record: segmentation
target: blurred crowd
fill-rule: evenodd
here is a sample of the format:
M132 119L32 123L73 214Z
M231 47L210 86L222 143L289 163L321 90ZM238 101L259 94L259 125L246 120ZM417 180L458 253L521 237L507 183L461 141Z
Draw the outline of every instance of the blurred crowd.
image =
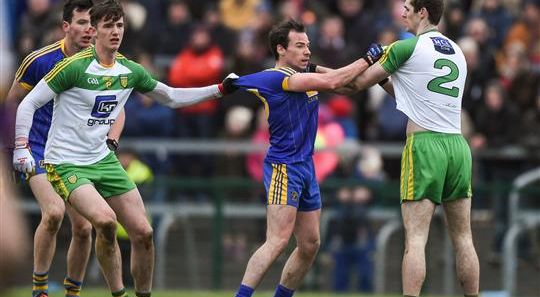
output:
M401 13L403 4L402 0L324 0L316 1L294 0L122 0L126 13L127 26L121 52L150 69L155 76L173 86L182 87L202 86L219 82L229 71L242 75L273 67L273 59L269 51L266 36L272 25L281 20L291 18L300 20L305 24L311 41L312 62L331 67L342 66L361 56L371 42L378 42L387 45L398 39L407 38L411 35L401 29ZM540 135L536 132L540 124L540 0L448 0L440 30L462 46L470 69L463 103L464 107L463 128L473 148L496 147L518 143L536 148L540 147ZM128 112L125 136L138 136L193 138L235 137L248 138L257 131L257 109L262 106L254 96L240 93L219 102L214 101L172 111L156 104L150 99L136 93L126 108ZM320 101L329 109L329 117L343 127L344 137L361 140L394 141L404 139L405 116L395 109L395 101L376 87L351 97L324 95ZM14 48L19 61L32 50L60 39L63 34L59 25L61 0L36 0L18 1L8 0ZM226 118L234 116L235 127L226 124ZM247 107L247 113L235 112L237 106ZM156 122L162 128L156 131Z
M373 41L388 45L397 40L413 37L401 27L402 0L121 0L126 13L126 30L120 52L141 64L160 80L176 87L196 87L219 83L228 72L244 75L275 66L268 47L267 34L273 25L282 20L292 18L302 21L306 25L311 44L312 62L329 67L340 67L360 57ZM540 151L540 0L447 0L445 13L439 27L442 33L457 42L465 54L469 72L463 99L462 129L473 150L518 145L531 152ZM123 137L157 137L183 139L251 140L255 144L267 144L269 136L262 105L255 96L240 91L229 97L175 110L160 105L145 95L134 93L125 107L127 116ZM322 94L316 148L333 147L348 141L400 142L405 139L406 116L396 109L395 100L377 86L352 96ZM20 61L33 50L64 38L60 25L62 0L8 0L3 3L3 17L2 58L8 44L13 54L12 73L3 73L3 82L11 80ZM345 279L338 274L358 267L358 275L370 276L372 268L369 258L374 248L371 228L364 219L365 209L375 194L370 189L342 187L334 193L333 202L338 208L338 219L342 222L355 221L359 229L348 229L338 223L325 249L334 250L335 262L343 267L336 270L336 279ZM145 159L151 168L142 168L135 152L127 151L128 159L124 165L140 176L151 178L153 173L192 176L248 176L258 181L262 180L262 161L265 155L256 153L248 155L225 152L220 156L183 155L171 157L173 162L159 163L149 155ZM322 181L328 177L351 178L373 185L387 180L381 152L366 145L361 156L343 155L321 151L314 156L318 181ZM515 163L505 165L499 161L480 164L481 177L484 182L492 180L509 180L516 175ZM359 281L362 290L371 291L371 277ZM502 199L496 199L503 204L494 206L495 212L504 212L506 206ZM333 284L335 290L342 290L349 285L347 281ZM236 239L231 239L224 245L234 251ZM241 238L238 245L244 247L246 240ZM499 238L506 227L500 225Z

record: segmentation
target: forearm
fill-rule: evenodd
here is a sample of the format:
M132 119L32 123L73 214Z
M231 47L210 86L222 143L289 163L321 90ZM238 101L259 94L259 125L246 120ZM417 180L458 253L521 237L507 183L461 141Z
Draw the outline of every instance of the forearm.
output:
M123 130L125 123L125 109L122 109L115 121L113 125L111 127L109 131L108 136L109 139L113 139L117 141L119 141L119 139Z
M388 80L388 81L380 86L390 95L395 98L395 95L393 85L391 80Z
M153 91L147 93L151 98L162 104L173 108L177 108L195 104L205 101L222 97L217 84L205 87L195 88L172 88L160 82L159 81L156 87Z
M331 82L332 87L332 91L343 87L347 85L354 79L367 69L370 65L362 58L346 66L333 71L330 71L324 74L326 79Z
M34 88L22 101L17 110L15 129L15 135L16 141L27 141L28 137L32 124L33 120L33 116L36 110L44 105L52 99L56 95L54 92L47 84L44 80L41 80Z

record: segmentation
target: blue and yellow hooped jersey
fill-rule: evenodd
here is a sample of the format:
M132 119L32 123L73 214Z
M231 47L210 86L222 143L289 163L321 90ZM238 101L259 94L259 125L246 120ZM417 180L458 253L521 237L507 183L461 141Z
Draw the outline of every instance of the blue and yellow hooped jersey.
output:
M287 67L268 69L260 72L240 77L235 83L240 88L255 95L263 102L270 131L270 146L266 158L267 162L289 164L309 160L313 154L318 121L318 95L317 91L303 92L288 91L288 78L297 71Z
M25 89L30 90L61 60L66 57L64 49L64 40L60 40L50 45L46 46L31 53L25 57L16 73L15 80ZM33 122L29 136L29 142L33 150L40 148L44 149L51 123L53 110L53 98L49 98L51 99L47 104L36 110L33 118Z

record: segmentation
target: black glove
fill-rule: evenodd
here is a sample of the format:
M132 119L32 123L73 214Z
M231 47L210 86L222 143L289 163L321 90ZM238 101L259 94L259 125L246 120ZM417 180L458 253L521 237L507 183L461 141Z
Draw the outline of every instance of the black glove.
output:
M107 146L111 151L116 152L118 149L119 145L118 141L114 139L108 138L106 141Z
M383 49L382 45L374 43L372 44L371 44L368 50L364 56L364 60L371 66L372 65L380 59L384 53L384 49Z
M318 65L317 65L313 63L309 63L306 68L305 71L307 73L315 73L317 72L316 69Z
M239 88L233 83L240 77L234 73L230 73L218 86L219 90L222 95L227 95L233 93Z

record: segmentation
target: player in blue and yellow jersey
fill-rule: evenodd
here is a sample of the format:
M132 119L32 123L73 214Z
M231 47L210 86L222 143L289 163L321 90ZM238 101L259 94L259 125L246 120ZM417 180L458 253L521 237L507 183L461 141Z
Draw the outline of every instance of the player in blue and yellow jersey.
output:
M263 102L270 131L270 146L264 163L264 183L267 193L267 240L254 254L249 261L241 285L236 294L237 297L250 297L269 267L286 247L292 234L296 237L297 246L286 263L274 296L281 297L290 297L298 287L311 266L319 248L320 238L319 226L322 203L312 158L317 127L318 113L318 91L336 91L344 87L356 76L363 72L381 56L383 51L380 45L373 45L364 57L342 68L335 70L325 69L326 73L304 73L306 69L316 72L317 66L309 63L310 55L309 40L302 24L289 20L275 27L269 34L271 50L276 60L276 67L241 77L234 83L237 87L253 94Z
M65 203L55 192L46 178L45 171L43 164L45 146L47 139L53 111L53 97L47 104L36 111L29 137L29 144L33 156L36 161L35 174L29 176L29 184L41 208L42 216L34 237L33 290L33 296L48 296L48 274L55 251L56 243L56 235L61 225L66 209L72 225L72 237L67 256L67 272L64 282L66 296L78 296L80 291L91 249L91 224L79 214L70 207L66 207ZM24 59L16 73L15 79L7 97L8 102L14 102L18 104L39 81L60 61L66 57L70 56L91 45L93 34L91 30L89 10L92 6L92 0L67 0L63 8L63 17L62 28L66 34L65 38L31 53ZM111 139L117 139L123 127L123 116L113 127L110 132Z

